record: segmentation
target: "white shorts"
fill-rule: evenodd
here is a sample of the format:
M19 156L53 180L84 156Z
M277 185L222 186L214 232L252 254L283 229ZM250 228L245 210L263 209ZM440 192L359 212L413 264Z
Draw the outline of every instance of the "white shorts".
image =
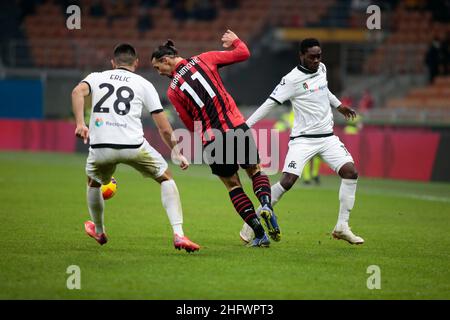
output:
M86 164L86 172L87 176L100 183L105 184L109 183L118 163L126 164L131 166L141 173L145 177L150 177L155 179L161 176L168 169L168 164L158 151L156 151L145 139L144 142L139 148L133 149L92 148L89 148L89 153Z
M353 158L338 137L333 135L328 137L320 138L310 138L300 137L289 141L289 149L285 159L283 171L289 173L299 176L301 176L305 164L314 156L318 154L337 174L343 165L349 162L354 163Z

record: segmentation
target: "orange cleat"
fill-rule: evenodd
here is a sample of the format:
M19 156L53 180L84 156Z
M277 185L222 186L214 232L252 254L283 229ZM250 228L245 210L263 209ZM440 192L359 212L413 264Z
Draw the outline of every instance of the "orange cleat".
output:
M85 230L88 235L96 240L100 245L104 245L108 241L105 233L99 234L98 235L95 231L95 224L91 221L86 221L85 224Z
M182 250L180 249L185 249L188 253L192 252L197 251L200 249L200 246L197 244L188 239L186 236L182 237L178 236L180 235L175 234L174 237L174 245L175 249Z

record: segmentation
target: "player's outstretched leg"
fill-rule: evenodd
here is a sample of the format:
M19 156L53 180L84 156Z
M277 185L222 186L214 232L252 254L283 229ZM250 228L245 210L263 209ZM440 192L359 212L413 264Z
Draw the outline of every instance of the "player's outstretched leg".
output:
M337 223L334 229L332 234L335 239L340 239L345 240L351 244L364 244L364 239L358 236L354 235L350 228L348 223L349 219L350 212L353 208L355 200L355 196L357 181L356 179L342 179L339 193L340 207L338 219Z
M261 204L261 208L259 212L258 211L259 215L263 220L267 228L269 235L273 241L280 241L281 237L281 232L277 220L276 216L272 207L271 200L271 189L269 180L268 176L261 171L257 171L254 175L251 176L253 184L253 189L255 194L259 200Z
M253 187L253 189L254 193L260 202L262 206L266 205L271 206L271 189L268 176L261 171L257 171L254 175L251 176Z
M272 209L279 200L280 200L282 196L287 190L282 187L284 186L281 186L280 182L275 183L271 188L271 201ZM247 225L246 226L245 222L240 232L240 236L243 241L248 243L249 242L254 238L254 234L252 229ZM259 206L256 211L257 215L261 217L261 214L262 206Z
M198 251L200 248L200 246L187 238L184 234L182 226L183 220L183 216L181 203L178 190L175 181L171 179L161 182L161 198L163 206L165 209L174 232L174 247L179 250L182 249L186 250L188 252Z
M281 240L281 232L279 227L278 224L276 216L272 208L268 205L265 205L261 207L260 215L264 222L267 228L269 234L272 240L277 241L277 242Z
M278 182L271 187L271 204L270 208L272 209L275 204L280 200L282 196L287 190ZM254 235L251 228L245 224L244 224L240 232L240 237L244 242L248 242L253 239ZM279 241L281 236L281 232L278 226L278 234L277 231L271 234L269 233L274 241ZM261 213L263 209L263 205L260 205L256 211L257 215L261 217ZM264 215L268 216L266 213Z
M349 227L349 219L350 213L354 206L358 175L354 167L353 163L348 163L343 166L339 172L339 174L342 178L339 194L340 207L339 211L338 220L332 234L335 239L341 239L353 244L364 244L364 239L354 234Z
M249 226L253 231L255 235L255 237L249 245L253 247L267 247L271 244L255 212L254 207L251 201L245 193L241 186L236 188L232 189L229 193L232 202L236 210L241 217Z
M101 184L89 178L88 177L87 198L87 202L89 211L92 221L85 222L85 230L88 235L95 239L98 243L102 245L107 242L107 238L104 229L104 201L101 190Z

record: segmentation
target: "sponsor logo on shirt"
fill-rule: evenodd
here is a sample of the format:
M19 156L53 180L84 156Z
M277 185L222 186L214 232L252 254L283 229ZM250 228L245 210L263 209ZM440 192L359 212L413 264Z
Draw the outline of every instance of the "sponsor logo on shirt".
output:
M312 93L317 92L321 90L326 90L328 86L327 85L327 84L320 86L316 88L310 89L309 92Z
M113 127L118 127L127 128L127 124L125 123L121 123L115 122L105 121L101 118L96 118L95 121L95 126L99 128L100 127L104 125L106 126Z
M95 126L97 127L101 127L103 124L104 123L102 118L96 118L95 121Z
M112 122L106 121L105 124L107 126L114 127L118 127L127 128L127 124L125 123Z

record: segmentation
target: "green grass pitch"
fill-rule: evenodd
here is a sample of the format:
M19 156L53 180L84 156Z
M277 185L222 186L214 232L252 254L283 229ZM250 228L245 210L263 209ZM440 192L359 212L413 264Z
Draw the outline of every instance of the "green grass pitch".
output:
M184 209L184 228L187 235L202 246L201 251L193 254L173 250L171 229L160 201L160 188L154 181L143 178L131 168L120 166L115 174L119 187L117 195L106 202L105 221L110 242L102 247L84 233L83 222L88 219L85 195L84 155L66 155L50 153L18 153L2 152L0 156L0 299L450 299L450 184L391 181L361 178L358 185L356 202L350 221L354 231L365 238L366 243L359 247L332 239L330 233L337 219L339 178L325 176L320 187L303 187L300 183L285 196L276 207L282 232L282 241L265 249L244 247L238 235L242 223L229 201L228 194L219 180L211 175L208 167L192 166L186 173L172 166ZM66 286L69 265L78 265L81 271L81 290L69 290ZM378 265L381 271L381 289L368 290L367 285L367 267ZM240 173L245 189L256 204L250 181ZM271 184L278 180L278 176L270 176Z

